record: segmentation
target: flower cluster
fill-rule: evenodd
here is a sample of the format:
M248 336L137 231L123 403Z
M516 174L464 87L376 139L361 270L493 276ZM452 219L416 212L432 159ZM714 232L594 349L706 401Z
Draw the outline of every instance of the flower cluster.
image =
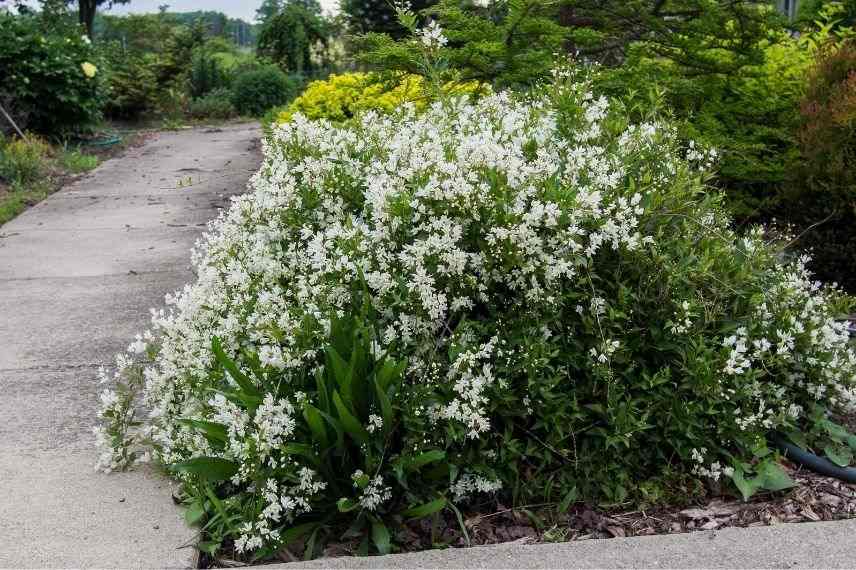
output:
M275 546L283 529L339 502L341 512L377 516L444 497L459 501L514 489L524 499L545 491L559 497L576 487L584 498L620 497L627 480L656 479L666 469L717 477L731 473L728 461L747 452L768 429L793 426L810 405L845 406L854 402L856 359L843 326L834 322L836 294L812 283L803 263L783 264L758 233L738 240L667 124L629 125L607 101L591 94L586 85L562 78L544 94L526 101L498 93L474 103L456 99L435 103L420 113L410 104L391 116L369 111L347 126L309 120L297 113L264 143L265 161L249 188L210 229L193 254L199 280L168 298L169 308L153 313L153 332L131 350L157 348L151 364L142 365L143 400L150 412L146 425L156 458L167 465L210 456L238 466L225 489L242 505L243 528L233 539L239 551ZM318 378L338 365L325 357L335 318L371 314L371 354L405 361L403 381L385 410L358 394L335 402L360 455L372 459L362 470L315 470L310 434L329 434L317 407L332 405ZM130 408L107 396L104 429L122 432ZM215 337L236 369L225 375L211 346ZM239 397L244 375L264 394ZM129 435L109 439L126 447L134 438ZM419 481L402 485L404 474ZM108 457L129 457L114 449Z

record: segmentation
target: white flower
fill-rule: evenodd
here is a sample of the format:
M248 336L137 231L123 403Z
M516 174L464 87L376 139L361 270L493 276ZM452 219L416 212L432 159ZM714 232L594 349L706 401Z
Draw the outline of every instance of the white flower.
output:
M435 49L445 46L448 42L448 40L443 33L442 29L436 21L432 20L428 25L419 31L419 35L424 46L430 49Z

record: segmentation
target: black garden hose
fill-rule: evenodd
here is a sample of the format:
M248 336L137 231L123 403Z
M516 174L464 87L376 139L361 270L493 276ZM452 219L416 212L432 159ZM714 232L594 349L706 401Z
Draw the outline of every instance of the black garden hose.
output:
M793 461L819 474L836 478L851 484L856 484L856 468L845 467L841 467L833 463L827 459L806 451L790 442L781 434L776 432L771 432L768 437L770 442L788 458Z

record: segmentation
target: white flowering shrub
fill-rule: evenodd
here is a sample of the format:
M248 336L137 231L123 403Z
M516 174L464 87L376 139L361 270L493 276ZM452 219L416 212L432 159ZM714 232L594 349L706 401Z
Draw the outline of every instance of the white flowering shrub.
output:
M812 282L801 261L784 264L758 233L737 239L713 194L704 185L712 154L680 147L667 124L628 124L621 109L589 94L585 84L560 78L555 86L525 102L501 93L474 103L445 100L419 115L410 107L391 117L368 112L344 127L294 116L265 143L265 162L246 193L216 222L193 256L199 279L168 299L170 308L153 314L153 331L137 339L111 379L120 389L105 395L103 467L120 469L149 451L184 483L189 521L205 525L207 549L234 548L238 555L264 557L303 534L310 552L346 529L369 536L378 551L388 552L398 522L485 501L521 502L620 501L677 480L730 479L742 490L784 488L789 482L763 446L768 431L801 429L814 409L841 410L854 403L856 356L835 316L845 298ZM133 401L139 391L148 414L140 420Z

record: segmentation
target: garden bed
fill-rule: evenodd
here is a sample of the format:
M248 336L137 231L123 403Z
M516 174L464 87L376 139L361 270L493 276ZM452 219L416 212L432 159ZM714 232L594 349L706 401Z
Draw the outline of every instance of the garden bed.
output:
M786 493L760 495L747 502L731 496L723 495L698 504L627 511L619 509L604 510L585 506L576 506L567 515L547 524L549 517L537 521L540 514L537 507L513 509L498 505L491 511L466 513L464 524L468 534L465 538L455 517L443 518L433 530L430 521L411 523L397 537L401 552L414 552L435 548L460 548L508 543L532 544L659 535L718 530L730 527L751 527L839 520L856 518L856 486L787 465L785 469L799 486ZM359 540L332 542L323 552L323 557L357 556L359 551ZM304 543L299 541L279 553L278 558L283 562L303 561ZM238 563L229 559L218 559L204 556L199 559L201 568L234 567Z

